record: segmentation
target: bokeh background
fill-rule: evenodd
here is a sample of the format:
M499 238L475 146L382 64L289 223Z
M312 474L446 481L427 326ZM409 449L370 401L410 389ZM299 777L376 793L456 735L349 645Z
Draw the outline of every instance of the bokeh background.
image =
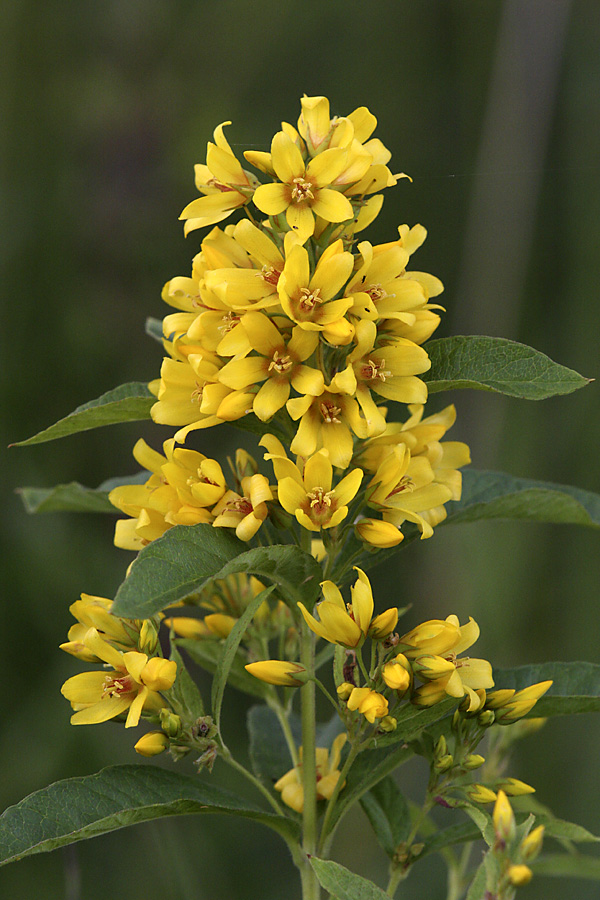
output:
M125 381L154 378L160 366L160 347L143 334L144 317L164 315L159 289L174 274L187 274L200 234L184 240L177 214L195 195L192 170L218 122L234 120L227 134L236 148L266 148L281 119L296 121L301 94L327 94L338 115L367 104L379 118L377 133L393 153L393 166L414 176L386 194L384 210L368 235L373 242L393 239L398 222L426 224L430 236L418 255L418 267L443 278L447 311L438 334L485 333L521 340L591 377L599 375L600 3L596 0L340 0L292 2L281 0L77 0L4 0L1 6L3 62L0 74L2 185L0 252L3 258L2 446L31 435L82 403ZM0 808L55 779L92 772L110 763L136 762L131 736L116 724L72 729L59 685L80 667L56 649L71 623L68 606L83 591L113 597L130 557L112 546L112 517L53 515L27 518L13 489L77 480L90 485L137 470L130 449L140 434L157 447L170 430L143 423L113 427L32 448L3 450L3 484L2 711L0 717ZM500 667L552 659L598 661L600 534L582 529L506 522L443 529L372 573L381 605L413 603L415 621L452 612L475 616L483 629L478 651ZM286 850L269 832L231 819L190 818L152 823L19 863L0 872L1 896L96 900L116 895L153 900L277 900L300 893ZM572 395L537 404L470 392L432 397L431 408L456 401L459 418L451 438L469 442L475 465L600 490L600 402L597 385ZM539 799L561 816L599 831L598 720L588 716L553 720L516 752L510 773L536 785ZM384 885L386 864L359 810L340 833L339 860ZM521 892L524 898L598 897L596 884L539 878ZM444 900L440 867L428 866L403 885L403 898ZM225 426L190 442L199 449L223 452L236 446L237 433ZM229 735L243 743L246 700L231 691L227 710ZM418 765L401 781L408 794L417 798L423 774Z

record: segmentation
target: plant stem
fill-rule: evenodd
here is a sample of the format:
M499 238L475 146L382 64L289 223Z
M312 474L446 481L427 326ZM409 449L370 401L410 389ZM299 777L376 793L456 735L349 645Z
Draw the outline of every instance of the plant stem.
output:
M316 716L315 685L313 681L309 681L300 688L301 698L302 750L303 806L303 850L308 857L315 854L317 843L316 752ZM303 900L320 900L320 885L310 865L309 860L305 857L301 871ZM301 627L301 662L308 672L314 671L314 639L312 633L303 620Z
M327 846L328 850L329 844L327 841L328 833L332 815L340 792L345 782L346 777L360 749L360 744L357 740L351 748L343 767L331 797L329 798L321 831L321 838L318 851L322 854Z
M280 815L284 815L282 808L269 791L257 778L232 756L229 750L223 745L221 750L220 757L225 762L241 774L259 790L267 800L275 812Z
M279 702L279 698L268 700L268 705L275 713L278 719L288 747L294 768L299 765L299 759L296 744L292 733L287 715Z

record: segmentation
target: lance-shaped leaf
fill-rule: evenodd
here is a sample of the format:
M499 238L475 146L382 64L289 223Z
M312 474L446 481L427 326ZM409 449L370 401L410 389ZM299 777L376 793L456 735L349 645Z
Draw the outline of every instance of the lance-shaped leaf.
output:
M361 805L368 818L383 849L389 857L393 858L399 845L407 840L411 827L410 811L406 800L392 776L383 779L361 798Z
M587 662L555 662L521 666L510 669L494 669L495 688L512 688L519 690L536 683L552 679L553 683L547 693L537 701L530 714L533 718L600 711L600 665Z
M337 900L389 900L389 895L370 881L352 872L339 864L332 861L311 857L310 862L320 884L327 891Z
M260 606L274 590L274 585L258 593L250 602L235 624L224 642L221 655L214 675L211 695L212 715L216 726L220 729L220 718L223 696L229 673L241 641L248 626Z
M244 551L245 545L224 529L202 524L192 526L175 526L142 550L132 565L129 575L118 590L113 607L114 614L127 618L148 618L203 587L210 579L222 579L229 575L241 572L268 579L278 586L284 599L295 602L299 600L311 607L318 594L321 575L321 568L311 555L292 545L271 546Z
M426 346L431 362L431 369L422 377L428 384L429 393L448 390L467 388L489 391L523 399L538 400L571 392L588 384L590 380L553 361L544 354L523 344L506 339L487 336L472 335L468 336L455 336L429 341Z
M69 415L30 438L16 443L11 446L27 446L53 440L102 426L124 422L138 421L150 418L150 409L156 400L144 382L130 382L107 392L101 396L78 407Z
M461 500L448 502L446 506L448 516L445 524L456 524L487 519L518 519L550 523L577 524L600 529L600 495L575 487L513 476L506 473L489 471L478 471L469 469L463 473L463 490Z
M540 857L530 865L536 875L567 877L596 880L600 880L600 858L585 855L577 853L563 854L547 854Z
M148 765L127 765L109 767L92 776L74 778L59 782L30 795L19 803L7 809L0 817L0 865L144 821L174 815L220 813L244 817L268 826L287 840L296 838L296 825L284 817L271 814L240 800L238 796L196 776L187 776Z
M212 674L215 672L222 653L222 640L201 638L203 639L177 639L176 644L187 652L193 661ZM266 698L269 685L250 675L245 669L243 659L235 657L229 672L228 681L229 686L248 694L262 699Z
M111 504L108 498L109 491L118 486L143 483L150 477L151 473L143 471L134 475L109 479L101 484L98 488L90 488L75 482L56 486L52 488L46 488L24 487L17 490L28 513L65 512L101 512L117 514L118 510Z

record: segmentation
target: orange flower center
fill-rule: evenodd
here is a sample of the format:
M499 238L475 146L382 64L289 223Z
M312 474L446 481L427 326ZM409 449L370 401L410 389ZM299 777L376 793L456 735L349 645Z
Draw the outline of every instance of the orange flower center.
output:
M312 291L308 288L302 288L300 291L300 296L299 305L301 310L305 311L309 311L313 310L316 304L321 304L325 301L320 297L320 288L317 288Z
M387 293L383 287L378 283L369 286L365 291L373 301L376 301L383 298L387 296Z
M412 492L414 489L414 483L410 476L404 475L390 493L387 495L386 499L395 495L401 492L407 491Z
M326 423L334 423L339 424L342 422L338 417L342 412L341 408L337 407L330 401L325 401L320 404L320 411L323 418Z
M291 198L293 202L298 203L308 200L314 199L314 195L312 191L312 183L305 181L301 176L293 179L292 185Z
M307 495L307 499L310 505L306 511L310 518L316 523L323 523L330 520L335 502L334 491L325 491L323 487L317 486L312 489Z
M253 506L250 500L246 496L232 501L227 504L227 508L232 511L247 515L253 512Z
M267 283L276 286L278 283L281 273L281 272L272 266L264 265L260 273L256 274L263 279Z
M371 381L378 379L385 383L386 377L391 376L392 372L384 369L385 364L385 360L383 359L378 362L368 359L367 362L362 365L361 370L362 377L366 380Z
M103 698L108 697L117 697L123 694L130 693L135 690L135 684L132 676L127 674L116 677L107 674L103 684L102 693Z
M207 186L215 187L219 192L229 192L235 189L229 185L222 182L213 177L207 182Z
M191 402L197 402L199 406L202 401L203 391L205 384L197 381L196 382L196 388L192 391L191 396Z
M268 367L268 372L273 372L276 374L283 374L289 371L289 369L293 367L293 360L287 355L282 354L276 350Z
M240 317L236 315L232 312L227 312L222 318L221 323L218 327L218 331L225 334L231 331L240 321Z

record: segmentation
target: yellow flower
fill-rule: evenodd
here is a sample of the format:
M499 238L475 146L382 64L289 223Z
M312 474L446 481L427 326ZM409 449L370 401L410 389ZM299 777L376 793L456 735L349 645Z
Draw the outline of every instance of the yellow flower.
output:
M144 485L127 485L114 488L108 496L112 504L134 519L118 521L115 532L115 544L124 549L137 549L160 536L171 527L178 524L190 525L212 522L213 517L206 507L214 505L226 492L226 482L219 463L197 452L176 446L173 438L163 444L164 456L150 448L143 439L137 442L133 451L134 458L146 469L153 473Z
M315 752L317 787L317 800L329 799L337 785L341 774L339 767L341 759L341 750L347 738L345 733L337 736L333 742L330 756L327 748L317 747ZM300 764L287 772L274 785L275 789L281 793L283 802L297 812L302 814L304 803L303 775L302 760L302 746L300 752Z
M335 148L324 151L305 165L302 155L295 142L282 130L274 136L271 146L271 165L279 182L260 186L256 189L253 199L258 209L272 217L285 212L288 225L304 243L315 231L315 214L329 222L342 222L353 218L352 205L346 197L329 187L347 166L348 153L345 149Z
M493 812L493 821L495 833L497 838L505 842L513 840L516 830L516 824L512 808L505 792L501 788L498 792Z
M319 621L308 612L302 603L298 605L306 622L313 632L328 641L352 648L363 643L371 627L380 617L372 621L374 603L369 579L361 569L354 567L359 576L351 591L352 602L346 606L340 591L332 581L323 581L322 588L325 599L316 607L319 615Z
M300 245L293 246L287 256L284 268L278 283L278 291L284 313L302 328L309 331L324 331L324 335L328 338L327 328L343 318L352 301L347 298L335 299L350 275L354 262L352 254L343 250L343 242L338 240L327 248L321 256L311 277L309 257L306 249ZM347 324L347 333L351 339L354 330ZM334 336L333 343L337 343ZM339 343L346 343L345 339Z
M359 688L355 686L348 700L348 709L353 710L358 710L370 723L374 723L375 719L382 718L388 715L389 709L387 700L383 695L366 687Z
M396 546L403 540L404 536L397 526L390 523L369 518L363 518L355 526L355 530L359 538L366 543L372 546L380 548L390 548Z
M106 721L128 710L125 728L137 725L143 709L161 709L165 704L158 692L171 688L175 680L177 668L176 662L156 657L149 660L145 654L134 651L121 653L101 638L96 629L90 627L84 639L85 646L98 658L113 667L113 672L100 671L81 673L67 680L61 690L76 711L71 719L71 724L92 724Z
M111 614L112 601L106 598L89 595L82 593L80 599L72 604L69 608L72 615L78 620L78 624L71 626L68 633L68 642L61 644L59 648L76 657L89 662L100 661L84 643L84 638L90 628L95 628L103 639L110 642L119 649L131 649L137 646L139 635L140 622L124 620Z
M245 665L245 669L253 676L269 684L275 685L295 687L301 686L305 682L306 678L298 678L299 675L306 673L306 669L298 663L278 660L267 660L252 663Z
M273 463L278 483L278 500L285 510L296 517L297 521L305 528L311 531L317 531L334 527L344 520L348 512L348 504L356 495L362 480L362 470L354 469L332 489L333 468L326 450L322 450L310 457L306 462L302 471L288 459L280 442L271 435L265 435L259 444L272 452L265 454L265 459L270 459Z
M195 165L196 186L204 196L193 201L187 205L180 215L180 219L187 220L184 231L186 235L195 229L221 221L229 216L233 210L246 204L251 197L257 181L251 174L242 169L223 133L223 127L231 122L223 122L214 131L214 143L209 142L207 146L207 158L206 165Z
M134 746L134 750L139 754L145 757L152 757L160 754L168 748L169 744L169 739L165 733L161 731L152 731L142 736Z
M394 659L384 665L382 673L384 681L389 688L402 692L404 692L409 689L412 683L412 673L409 661L402 653L395 655Z
M264 382L253 399L252 410L263 422L269 419L287 402L292 387L301 394L318 395L322 393L324 381L322 372L302 364L314 351L318 343L318 336L297 326L292 331L291 338L286 341L271 319L261 312L247 312L241 321L252 348L258 355L247 356L242 359L235 358L226 364L219 373L219 381L230 388L242 391L250 386Z
M520 848L520 853L523 860L528 861L535 859L541 850L542 846L545 829L545 825L539 825L526 836L521 843Z
M512 884L517 887L526 885L531 881L533 874L531 869L527 866L523 864L511 865L508 869L508 876L511 883Z
M531 685L519 691L511 689L498 690L487 695L486 708L495 711L495 723L500 724L511 724L526 715L553 684L552 680L542 682Z
M224 527L235 528L237 537L241 540L248 541L254 536L269 513L265 502L274 498L267 479L262 475L258 474L242 478L241 483L242 495L230 490L225 494L214 509L213 513L216 517L213 523L213 527Z
M308 457L323 446L329 453L329 457L333 466L343 469L347 468L352 457L354 445L352 432L362 439L368 436L370 426L361 414L357 401L339 386L340 380L331 385L316 397L308 396L290 399L285 405L292 419L300 421L297 432L290 446L291 452L304 457Z

